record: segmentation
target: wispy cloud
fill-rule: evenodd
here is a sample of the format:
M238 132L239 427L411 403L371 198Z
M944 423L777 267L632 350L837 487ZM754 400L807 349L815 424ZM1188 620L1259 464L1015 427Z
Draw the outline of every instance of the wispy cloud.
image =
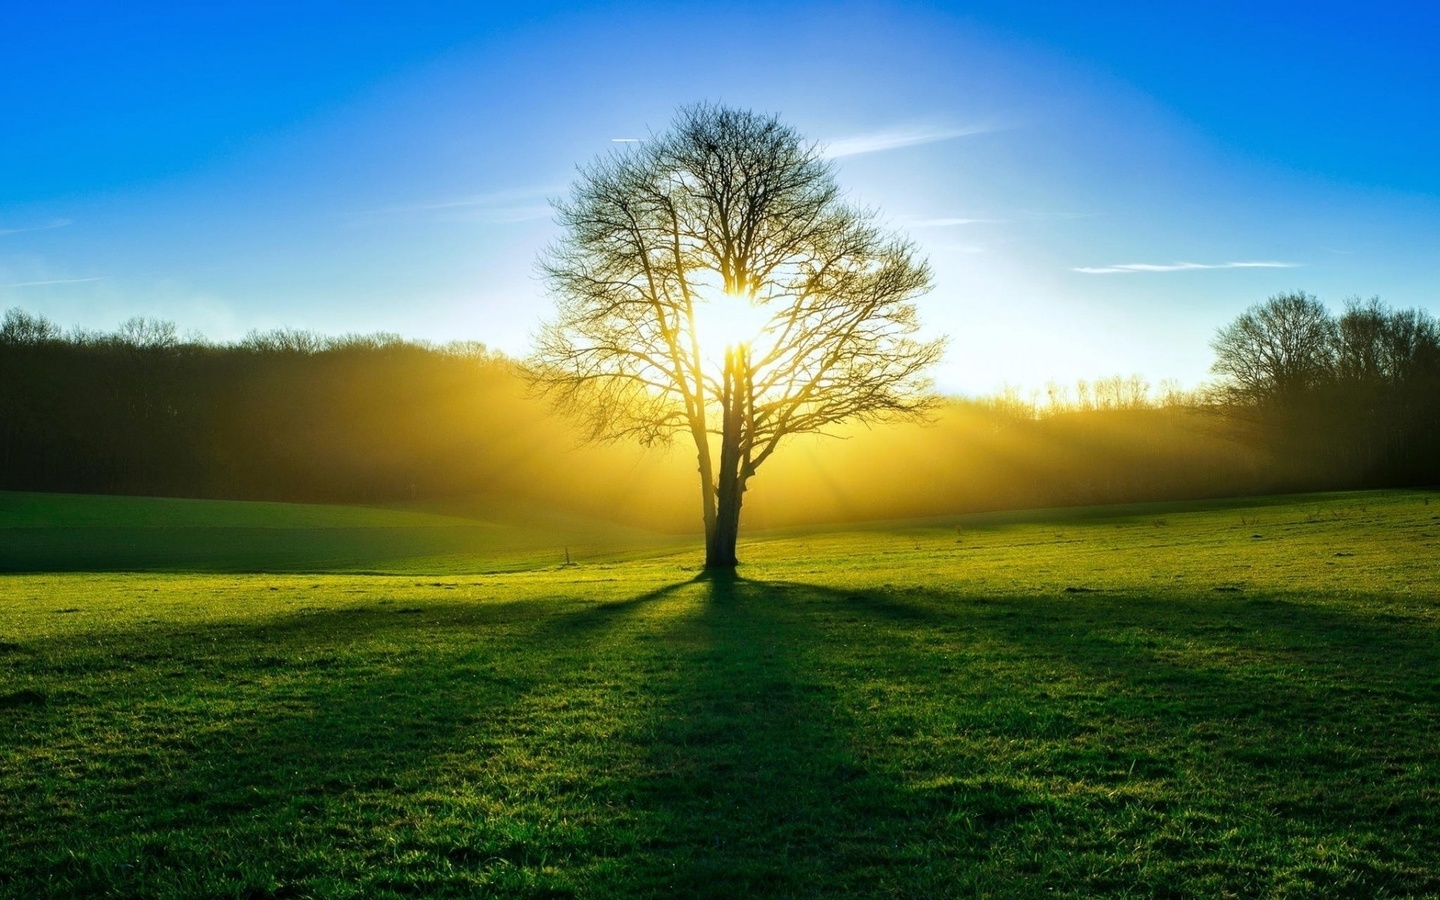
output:
M83 283L101 281L104 277L88 277L86 278L58 279L22 282L0 285L0 287L9 288L17 288L50 285Z
M999 223L1006 220L985 218L945 217L902 217L896 222L904 227L921 228L945 228L987 223Z
M934 251L942 253L975 254L989 253L987 248L979 245L951 243L942 243L933 246Z
M1067 221L1103 217L1105 213L1087 212L1069 212L1049 210L1017 210L1014 215L1018 219L1034 221Z
M65 227L72 224L72 220L68 219L57 219L43 225L18 228L12 228L0 229L0 236L4 236L22 233L55 229Z
M1003 217L937 216L901 215L896 217L895 223L903 227L924 229L929 228L941 229L983 224L1015 224L1019 223L1069 220L1091 218L1100 215L1095 213L1048 212L1028 210L1007 211Z
M836 139L824 147L824 155L830 159L884 151L948 140L995 131L993 126L952 127L930 126L903 126Z
M1085 274L1113 274L1156 273L1201 270L1259 268L1295 268L1301 265L1297 263L1274 261L1242 261L1214 264L1183 262L1168 264L1121 264L1099 267L1074 267L1072 271Z
M375 210L368 215L383 216L436 214L448 218L497 224L517 223L547 218L553 213L546 197L564 192L562 187L548 188L503 190Z

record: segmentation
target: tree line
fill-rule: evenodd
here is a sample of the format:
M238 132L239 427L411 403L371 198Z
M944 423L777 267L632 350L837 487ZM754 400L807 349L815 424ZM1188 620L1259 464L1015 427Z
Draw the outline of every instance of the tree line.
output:
M179 336L172 322L133 318L112 333L75 331L67 334L45 319L12 308L0 326L0 485L7 489L295 500L362 501L492 489L505 480L498 467L525 455L507 424L524 398L515 397L509 361L474 342L431 346L384 334L328 337L291 329L252 334L232 345Z
M1440 483L1440 327L1433 316L1419 309L1395 310L1377 298L1348 300L1338 317L1311 294L1288 291L1254 306L1219 331L1212 343L1216 356L1212 371L1219 377L1212 401L1226 414L1252 424L1276 458L1305 460L1317 485L1377 486Z
M477 343L427 344L385 334L330 337L291 329L257 333L224 345L180 334L172 322L132 318L113 332L64 331L43 317L12 308L0 322L0 489L307 501L384 502L470 497L511 497L678 531L697 525L687 502L694 460L628 447L587 447L583 428L558 419L530 389L518 363ZM1019 506L1120 502L1280 491L1440 483L1440 327L1424 311L1392 309L1377 300L1349 301L1337 316L1309 295L1292 292L1258 304L1216 333L1215 384L1192 393L1119 376L1025 399L1012 392L975 400L951 399L937 405L932 424L848 432L850 440L805 439L755 482L750 521L759 527L811 520L911 516Z

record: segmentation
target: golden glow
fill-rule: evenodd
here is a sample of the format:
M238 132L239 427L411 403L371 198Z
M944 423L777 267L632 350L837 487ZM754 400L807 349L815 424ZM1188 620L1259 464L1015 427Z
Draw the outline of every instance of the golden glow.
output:
M1181 496L1214 495L1260 468L1262 452L1241 442L1202 412L1152 410L1067 413L1046 421L1016 421L987 403L959 401L942 405L929 425L839 426L824 435L797 435L787 441L748 484L743 515L746 527L762 529L813 523L899 519L980 511L1097 503L1163 493ZM517 405L506 440L517 445L508 476L541 503L647 528L690 533L700 526L694 502L695 457L678 443L674 452L658 452L627 444L582 445L566 423Z
M754 349L755 343L763 339L763 330L770 317L769 310L752 302L750 297L726 293L716 292L695 305L695 325L703 356L706 360L717 364L722 361L726 349L746 345Z

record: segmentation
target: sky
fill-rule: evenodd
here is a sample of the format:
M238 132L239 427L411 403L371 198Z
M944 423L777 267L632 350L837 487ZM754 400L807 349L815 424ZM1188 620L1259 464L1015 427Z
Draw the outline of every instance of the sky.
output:
M127 4L21 0L5 8L0 48L0 309L18 307L68 326L109 331L131 316L158 317L217 341L284 326L336 334L385 331L430 341L475 340L520 356L552 306L534 272L537 253L558 235L549 207L585 163L666 128L678 107L707 100L776 115L827 149L847 196L910 237L934 267L934 289L919 302L927 333L951 338L935 381L944 392L973 395L1130 373L1195 387L1207 378L1215 329L1274 293L1305 289L1338 310L1347 297L1377 295L1396 308L1440 308L1440 3L1037 3L363 3Z

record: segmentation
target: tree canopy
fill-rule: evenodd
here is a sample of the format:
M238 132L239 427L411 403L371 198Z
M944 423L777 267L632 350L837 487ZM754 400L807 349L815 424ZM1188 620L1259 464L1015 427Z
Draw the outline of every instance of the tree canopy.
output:
M1211 369L1236 397L1247 401L1292 400L1324 378L1334 359L1336 326L1325 307L1313 296L1300 291L1273 295L1264 303L1253 306L1231 323L1219 330L1211 345L1217 355Z
M568 197L555 204L563 234L539 264L557 308L529 360L535 380L601 439L631 437L650 444L688 435L697 452L709 567L733 567L741 501L748 481L789 434L820 431L835 423L884 421L921 415L931 402L926 370L942 353L943 339L921 339L914 300L930 287L930 270L908 241L881 228L874 212L846 203L822 150L775 117L713 105L683 107L669 131L582 167ZM752 327L734 328L748 317Z

